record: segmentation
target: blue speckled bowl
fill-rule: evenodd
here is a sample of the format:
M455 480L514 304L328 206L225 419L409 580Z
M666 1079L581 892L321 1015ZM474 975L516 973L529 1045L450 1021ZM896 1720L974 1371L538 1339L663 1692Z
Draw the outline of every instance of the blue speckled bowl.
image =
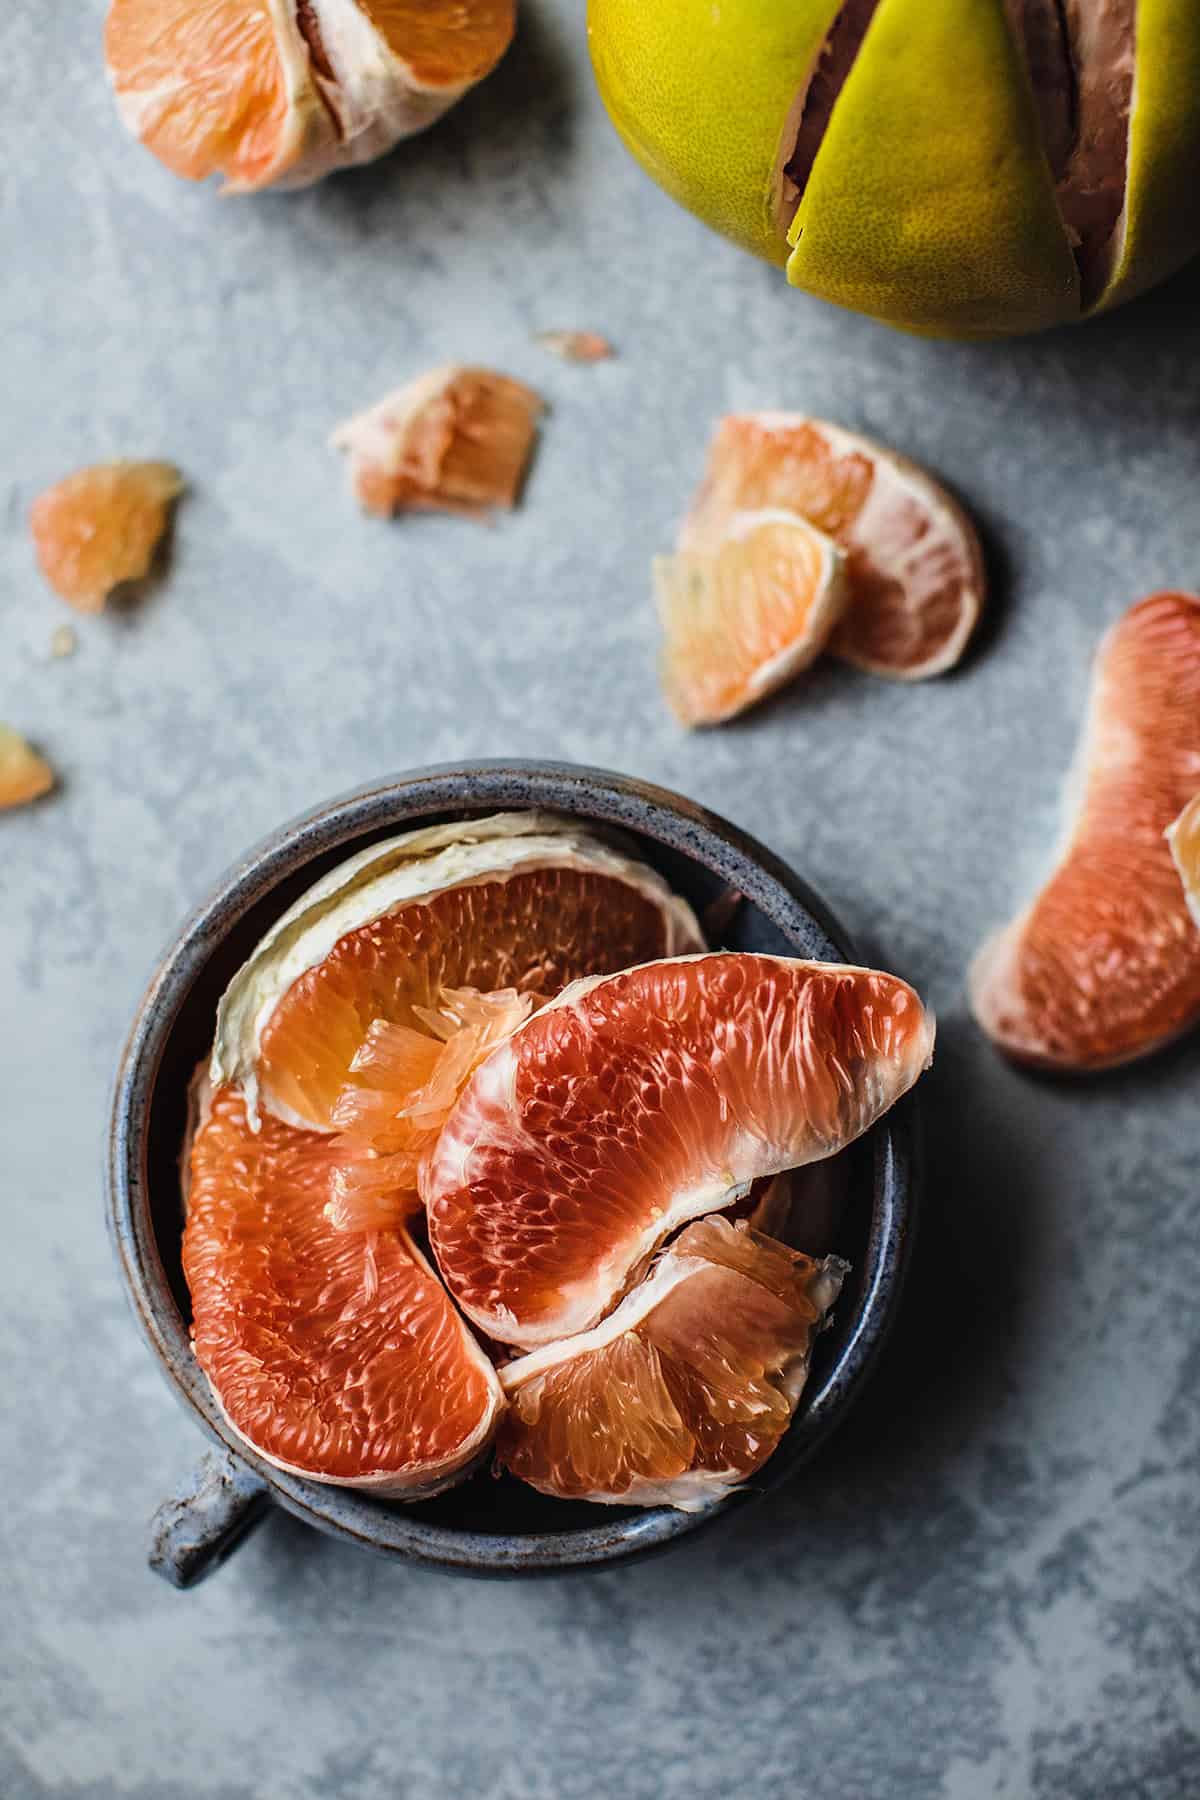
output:
M664 1548L748 1501L745 1492L688 1515L668 1508L626 1509L553 1501L514 1481L483 1474L435 1500L407 1507L283 1473L258 1460L235 1438L220 1415L189 1347L189 1300L180 1264L181 1220L178 1169L188 1079L210 1046L217 1000L232 975L273 919L321 873L370 842L419 824L506 809L543 808L622 828L701 915L732 887L745 898L720 935L726 946L828 960L854 960L846 936L817 897L767 850L720 818L676 795L624 776L567 764L498 761L417 771L359 790L291 823L245 856L183 928L149 985L122 1058L115 1091L109 1169L109 1218L119 1264L141 1327L178 1398L219 1447L154 1519L151 1563L176 1585L188 1586L221 1561L272 1501L334 1536L397 1558L483 1575L525 1574L604 1565ZM846 1187L833 1247L853 1265L832 1326L818 1341L808 1386L792 1427L752 1491L761 1492L790 1476L846 1411L877 1353L898 1301L913 1227L915 1110L911 1096L845 1156Z

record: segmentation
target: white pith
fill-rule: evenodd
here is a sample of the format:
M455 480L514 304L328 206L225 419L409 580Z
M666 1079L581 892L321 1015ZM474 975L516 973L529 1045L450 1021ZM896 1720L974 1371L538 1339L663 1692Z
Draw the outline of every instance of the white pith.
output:
M433 369L405 386L391 392L373 406L347 419L335 428L329 440L332 447L350 454L355 464L394 474L402 464L408 449L406 438L408 424L464 373L462 365L450 364Z
M360 852L322 878L277 921L229 985L219 1005L210 1072L214 1087L234 1082L241 1084L252 1126L258 1123L257 1067L262 1035L279 1001L296 980L323 960L343 936L415 900L427 901L448 889L501 880L535 869L565 869L605 876L631 887L659 909L670 948L704 942L693 911L653 870L596 838L572 822L546 814L496 814L490 818L419 829ZM312 1129L311 1122L274 1103L271 1109L287 1122Z

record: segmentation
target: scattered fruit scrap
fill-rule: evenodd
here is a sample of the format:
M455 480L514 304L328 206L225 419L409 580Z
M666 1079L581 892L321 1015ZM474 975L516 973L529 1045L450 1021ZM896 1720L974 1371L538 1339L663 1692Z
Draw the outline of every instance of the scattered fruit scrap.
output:
M1194 869L1193 800L1200 763L1200 597L1167 591L1140 601L1110 629L1097 654L1080 764L1071 786L1080 790L1059 866L1026 909L982 948L971 974L971 995L977 1018L999 1047L1018 1061L1069 1071L1099 1070L1143 1056L1200 1021L1200 937L1179 872Z
M550 353L566 361L583 364L591 364L611 359L616 355L612 344L600 334L592 331L570 330L549 330L537 334L535 341Z
M30 803L50 791L55 786L55 777L49 765L16 731L0 723L0 810L14 809Z
M436 510L482 520L495 508L512 509L517 501L532 451L543 403L534 391L518 381L482 368L450 365L429 372L336 429L331 443L349 456L352 487L365 511L385 517L407 510Z
M121 117L128 130L176 174L195 181L221 174L227 194L308 185L339 168L369 162L436 121L497 64L513 38L516 0L321 0L282 5L276 0L111 0L105 35L106 62Z
M64 624L55 628L50 637L50 657L55 660L64 659L74 655L78 645L77 634L71 626Z
M183 490L183 482L175 466L164 462L119 461L80 469L40 495L31 509L30 524L39 565L46 580L62 598L82 613L99 613L116 587L146 577L168 529L173 504Z
M365 851L322 879L273 926L224 994L192 1136L183 1263L192 1298L196 1356L233 1429L271 1463L315 1478L415 1501L466 1477L495 1449L498 1466L551 1494L617 1504L701 1506L753 1476L775 1449L802 1396L811 1344L835 1302L846 1265L782 1243L761 1228L797 1210L764 1205L761 1177L833 1156L902 1095L930 1060L934 1028L914 992L892 975L706 949L693 911L629 845L554 816L524 812L419 830ZM432 1260L419 1247L413 1220L425 1210Z

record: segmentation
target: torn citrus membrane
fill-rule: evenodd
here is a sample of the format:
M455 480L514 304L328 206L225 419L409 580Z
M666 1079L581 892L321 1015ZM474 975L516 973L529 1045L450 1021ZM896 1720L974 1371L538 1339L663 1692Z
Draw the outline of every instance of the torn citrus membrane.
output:
M1200 792L1198 792L1169 827L1167 836L1172 855L1193 917L1200 929Z
M547 330L537 334L535 340L544 349L568 362L589 364L611 359L615 354L614 348L609 340L597 332L580 330Z
M0 723L0 810L14 809L29 804L54 788L55 776L49 765L16 730Z
M1134 605L1105 636L1096 661L1088 718L1072 786L1072 816L1054 872L1027 908L981 949L971 973L971 998L979 1022L1003 1050L1020 1061L1066 1070L1102 1069L1146 1054L1200 1020L1200 939L1171 853L1179 854L1184 835L1176 822L1200 784L1200 597L1160 592Z
M372 160L436 120L496 65L514 35L515 0L111 0L105 35L106 61L125 127L175 173L197 181L220 173L228 193L307 185L337 169Z
M835 541L845 554L845 605L828 644L833 654L872 674L908 680L940 674L959 661L980 617L986 586L983 556L975 529L959 504L918 465L862 435L802 414L764 412L724 417L714 432L705 476L678 534L680 552L711 554L727 541L738 519L750 509L783 507Z
M835 1258L815 1262L743 1227L715 1217L690 1225L657 1260L650 1275L601 1323L585 1333L548 1345L506 1365L499 1375L509 1404L497 1444L497 1464L551 1496L610 1504L669 1505L690 1512L717 1501L746 1483L772 1454L791 1421L807 1377L811 1346L840 1290L846 1266Z
M40 569L56 592L78 610L87 614L101 611L111 593L122 584L146 577L169 525L172 506L184 488L177 468L166 462L118 461L80 469L41 494L31 508L30 525Z
M516 504L532 449L543 404L538 394L523 384L485 369L451 365L431 371L337 428L331 442L349 455L352 487L365 510L385 517L406 510L436 510L484 519L495 508L511 509Z
M719 540L707 551L692 549L654 560L657 605L663 629L662 678L668 701L682 722L691 725L716 723L731 718L786 683L813 662L827 642L847 602L842 555L833 541L792 512L775 509L733 514Z
M680 1225L737 1201L756 1179L834 1155L868 1129L914 1082L931 1059L934 1027L914 991L896 977L877 971L737 953L668 959L574 984L515 1031L475 1072L451 1112L422 1176L432 1250L457 1304L490 1338L527 1349L591 1328L637 1278L656 1249Z

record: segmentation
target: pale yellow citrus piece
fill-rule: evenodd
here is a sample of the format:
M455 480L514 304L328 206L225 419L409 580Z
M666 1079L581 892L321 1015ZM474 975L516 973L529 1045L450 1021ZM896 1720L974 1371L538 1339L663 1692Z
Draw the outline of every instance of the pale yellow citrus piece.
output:
M50 791L55 783L55 777L49 765L16 730L0 723L0 810L13 809L30 803Z

